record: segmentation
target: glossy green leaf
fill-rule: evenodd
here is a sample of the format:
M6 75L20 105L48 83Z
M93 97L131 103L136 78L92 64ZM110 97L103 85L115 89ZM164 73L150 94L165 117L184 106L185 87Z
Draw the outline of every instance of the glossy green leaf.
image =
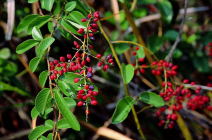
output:
M53 134L51 133L49 133L47 137L49 140L53 140Z
M28 3L33 3L39 0L28 0Z
M43 134L49 130L46 126L38 126L30 132L29 137L28 135L29 140L35 140L41 136Z
M54 98L50 97L52 98L49 98L47 102L46 107L52 107L55 101Z
M35 71L40 61L40 58L38 57L33 58L30 62L29 65L30 70L33 72Z
M34 25L32 32L32 36L35 40L39 41L43 40L43 37L39 28L35 26Z
M17 33L19 33L24 30L27 30L28 27L32 20L33 20L38 17L40 17L40 15L30 14L32 15L27 15L27 16L23 18L17 27Z
M83 88L84 87L80 87L80 84L84 84L84 80L82 80L76 83L74 83L74 79L77 78L83 78L82 76L71 72L66 72L68 73L65 73L62 75L58 77L58 81L60 80L70 84L74 89L78 91L79 90ZM87 79L86 78L87 83L91 83L89 84L94 86L94 91L97 91L98 93L98 89L97 87L94 83Z
M54 90L54 97L57 105L61 113L70 126L75 130L78 131L80 130L80 126L79 123L73 114L68 107L64 99L58 91Z
M2 48L0 51L0 58L5 59L6 59L10 58L11 54L11 53L9 48Z
M191 43L195 42L196 38L197 40L197 35L195 34L190 35L189 37L187 37L186 41L187 43Z
M121 67L122 72L122 76L126 84L128 84L132 79L134 75L134 68L131 64L125 65L123 62L122 65L122 69Z
M53 129L54 127L54 122L51 120L46 120L44 124L48 129Z
M83 27L87 27L87 22L81 22L81 19L86 17L81 13L77 11L73 11L68 15L68 19L70 19L70 20L75 22L79 24L85 26Z
M157 4L157 6L160 10L162 18L162 19L168 23L171 23L171 21L173 17L173 11L171 3L167 0L162 0L164 1L159 1Z
M48 114L52 112L53 110L53 108L48 108L44 110L44 114L39 114L39 116L44 118L45 119L49 118L48 117Z
M26 92L18 88L5 83L1 81L0 82L0 91L12 91L22 96L28 96L32 98L33 98L33 96Z
M42 8L48 10L46 11L51 11L52 8L54 3L54 0L43 0L41 3Z
M47 70L42 72L41 72L39 76L39 81L42 87L44 87L47 79L48 77L48 71Z
M64 97L64 99L69 109L73 108L77 105L76 104L75 100L69 97Z
M65 6L65 11L68 11L69 12L73 10L76 6L76 2L74 1L70 2L68 2Z
M115 111L112 117L112 124L117 124L125 120L127 117L132 107L135 102L135 100L131 97L124 97L124 98L120 100L117 104Z
M67 19L66 20L66 21L75 27L79 29L80 28L85 28L85 26L80 25Z
M82 37L82 34L77 33L77 29L78 30L75 26L74 28L73 25L72 25L68 22L64 20L61 20L61 25L65 27L67 29L73 33L77 35L81 35ZM71 34L66 31L65 32L66 32L70 35ZM61 32L61 27L60 30Z
M3 64L3 68L2 73L3 73L5 77L6 76L11 77L9 76L14 76L17 72L18 71L17 64L14 63L10 61L8 61L4 66Z
M64 81L60 80L58 80L58 85L61 90L66 96L76 99L77 97L76 98L77 92L69 83L68 83Z
M163 98L158 95L158 94L151 92L142 92L139 97L140 100L155 107L159 107L164 106L164 102Z
M122 3L124 3L126 1L124 0L118 0Z
M33 120L40 114L37 110L36 107L32 107L34 108L31 110L31 117Z
M40 59L43 55L43 53L55 40L55 39L51 37L47 37L49 38L46 38L43 40L41 42L38 46L36 50L36 52L39 58L40 56Z
M163 37L172 41L175 41L179 33L177 31L173 30L170 30L166 32L165 33L163 36Z
M138 4L146 5L149 4L153 4L157 2L157 0L138 0L137 3Z
M41 113L42 114L43 114L45 109L48 98L50 94L50 90L51 91L49 88L45 88L41 90L38 94L35 100L35 104L37 111Z
M38 17L33 20L32 20L27 29L28 34L31 35L32 33L32 31L35 25L36 26L39 28L41 27L49 21L51 20L51 16L47 15L39 17Z
M44 136L40 136L42 137L38 138L38 140L50 140Z
M57 123L58 124L56 124L58 129L63 129L72 128L70 126L64 118L60 119Z
M158 51L159 51L160 47L162 47L163 43L163 38L161 37L156 36L158 35L152 35L148 37L148 41L147 45L149 50L150 50L154 53Z
M33 39L28 39L30 40L27 40L18 45L16 49L16 53L21 54L30 49L36 45L40 43L39 42Z

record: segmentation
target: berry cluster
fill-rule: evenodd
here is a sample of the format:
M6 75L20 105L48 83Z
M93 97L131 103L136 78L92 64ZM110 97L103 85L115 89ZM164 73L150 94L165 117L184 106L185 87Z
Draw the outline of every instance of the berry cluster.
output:
M93 41L95 40L94 33L98 32L97 31L98 26L97 23L94 22L97 22L99 19L99 12L97 11L92 15L93 14L89 14L88 13L87 18L85 18L81 19L81 22L87 22L88 20L88 25L87 25L88 27L86 29L80 28L77 32L80 34L84 33L84 38L86 39L89 35L90 40ZM87 30L89 30L89 34L88 32Z
M211 57L212 57L212 42L209 42L207 47L206 45L204 48L206 50L206 54Z

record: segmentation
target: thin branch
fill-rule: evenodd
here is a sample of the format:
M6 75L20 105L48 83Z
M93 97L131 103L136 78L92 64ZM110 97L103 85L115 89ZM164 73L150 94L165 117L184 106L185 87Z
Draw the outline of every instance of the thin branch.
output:
M175 49L176 49L178 43L180 42L183 29L184 24L186 20L186 15L188 3L188 0L185 0L184 12L185 10L183 17L181 25L179 34L176 40L169 53L165 60L168 62L169 62L173 54Z
M184 84L185 87L190 87L190 88L194 87L197 88L197 87L201 87L201 89L212 91L212 87L209 87L200 85L196 85Z

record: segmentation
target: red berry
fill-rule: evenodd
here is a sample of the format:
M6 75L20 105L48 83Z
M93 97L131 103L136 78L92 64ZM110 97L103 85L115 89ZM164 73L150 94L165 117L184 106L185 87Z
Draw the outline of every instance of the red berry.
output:
M67 68L65 66L63 69L63 72L67 72Z
M76 57L80 57L80 53L78 52L76 52L75 55Z
M84 38L87 38L87 34L84 34Z
M184 79L183 82L185 84L186 84L190 81L188 79Z
M157 63L157 61L155 61L151 63L153 64L151 65L156 65Z
M54 60L54 64L58 65L57 64L59 63L58 60Z
M79 78L75 78L74 80L74 84L75 83L79 82L80 79Z
M85 95L81 97L83 98L81 99L86 100L87 98L87 96Z
M102 62L99 62L98 65L98 67L101 67L102 66Z
M83 95L81 94L77 94L77 99L81 99Z
M90 45L89 48L92 49L93 49L93 45Z
M63 73L63 71L61 70L59 70L59 75L62 75Z
M82 29L81 27L77 32L80 34L82 34L84 31L83 27Z
M144 62L144 58L139 58L138 61L140 62Z
M77 41L74 41L74 45L77 46L78 45Z
M98 31L96 29L92 29L90 30L94 33Z
M136 47L135 48L136 51L139 50L139 47L138 46Z
M86 22L86 19L84 18L80 20L82 21L80 22Z
M85 113L87 116L90 112L90 110L86 110Z
M67 57L68 59L72 59L72 56L69 54L67 54Z
M93 28L97 28L99 26L95 23L93 23L92 26Z
M82 89L78 91L78 94L84 94L86 92Z
M133 52L134 57L137 53L135 52Z
M90 26L89 25L88 30L92 30L92 27Z
M108 65L104 65L103 70L104 71L105 71L110 67Z
M84 89L85 87L85 90L87 90L89 89L89 85L85 85Z
M79 101L77 104L77 106L82 106L83 105L83 101Z
M92 33L88 33L90 34L88 35L92 37L94 34Z
M109 59L108 62L111 63L113 62L113 59Z
M143 75L145 72L146 71L142 68L141 67L140 71Z
M58 64L57 63L57 67L60 67L62 65Z
M101 58L101 54L97 54L96 56L97 58Z
M86 61L89 62L90 62L90 58L88 57L86 57Z
M90 18L91 18L92 15L90 14L89 13L87 17Z
M94 22L97 22L99 19L98 18L94 18Z
M99 103L95 100L92 100L91 103L93 105L97 105Z
M66 60L65 57L60 57L60 61L63 62L67 61Z
M50 62L50 65L53 66L55 64L52 62Z
M59 72L56 70L54 70L53 73L56 74Z
M54 80L54 76L52 74L50 77L51 80Z
M95 96L99 93L97 91L93 91L93 96Z

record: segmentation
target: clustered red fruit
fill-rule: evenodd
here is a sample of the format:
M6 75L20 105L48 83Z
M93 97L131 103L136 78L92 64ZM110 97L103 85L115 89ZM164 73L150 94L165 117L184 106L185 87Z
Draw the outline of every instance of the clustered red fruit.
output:
M206 50L206 54L211 57L212 57L212 42L209 42L207 47L206 45L204 48Z
M109 67L109 65L114 65L113 58L112 60L112 55L107 55L105 59L101 59L102 55L98 54L95 56L91 55L91 53L88 49L93 49L93 46L88 44L88 41L86 46L85 44L80 45L77 41L74 41L74 46L76 47L76 51L74 55L69 54L68 53L66 57L62 56L60 57L60 61L56 60L53 61L55 62L50 62L50 68L51 72L50 74L50 78L52 81L57 79L60 76L68 72L72 72L78 75L82 75L73 80L73 82L77 84L81 89L77 91L77 97L78 103L77 101L77 106L83 106L83 105L88 103L92 105L97 105L98 103L95 97L98 93L95 88L90 82L91 80L92 82L93 73L93 69L85 65L91 61L90 57L92 57L99 60L98 65L98 66L102 66L103 64L103 70L106 71ZM86 39L88 34L90 36L90 40L95 40L93 33L98 32L97 31L97 30L93 28L98 28L98 25L93 22L97 22L99 18L99 13L95 11L93 15L89 14L87 19L83 19L80 21L85 22L89 19L89 25L87 30L80 28L78 31L80 34L84 32L85 32L84 37L84 39ZM84 114L88 115L90 112L87 108ZM89 29L92 33L87 33Z
M94 33L98 32L97 31L98 26L96 22L99 20L99 12L97 11L92 15L93 14L89 14L88 13L87 18L85 18L81 19L81 22L84 22L89 21L89 25L87 30L91 31L90 32L89 34L88 31L86 33L85 30L86 29L80 28L77 32L80 34L84 33L83 37L86 39L89 35L90 40L93 41L95 40ZM75 46L77 47L77 43Z

